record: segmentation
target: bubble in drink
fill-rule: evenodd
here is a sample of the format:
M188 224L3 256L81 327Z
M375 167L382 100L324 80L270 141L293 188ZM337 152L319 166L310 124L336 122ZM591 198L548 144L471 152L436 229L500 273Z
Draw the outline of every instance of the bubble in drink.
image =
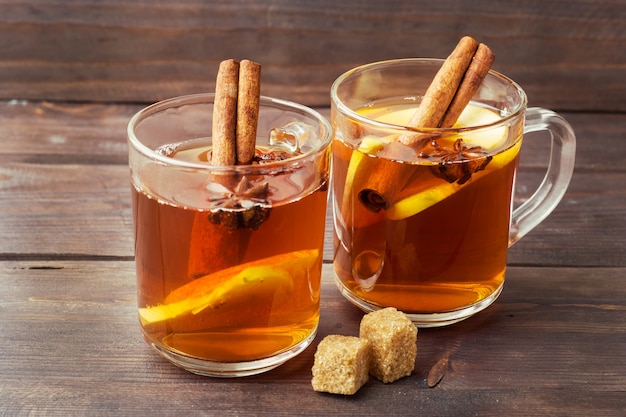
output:
M369 292L374 286L383 269L385 254L383 253L371 250L364 250L356 256L353 262L353 276L356 282L358 282L361 288L365 292Z

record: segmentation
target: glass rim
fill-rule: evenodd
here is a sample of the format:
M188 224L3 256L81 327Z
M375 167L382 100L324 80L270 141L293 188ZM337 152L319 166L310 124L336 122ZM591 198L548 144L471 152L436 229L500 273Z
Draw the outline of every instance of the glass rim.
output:
M347 105L339 97L337 92L341 84L353 74L392 64L401 63L442 64L446 59L434 58L399 58L393 59L378 61L365 64L355 67L343 73L333 82L330 92L331 102L335 104L338 111L351 119L371 126L380 129L399 131L410 133L437 134L446 135L464 132L472 132L497 127L506 123L524 113L527 107L527 95L520 85L508 77L497 71L490 69L487 76L498 79L514 88L520 98L520 102L518 106L508 114L502 116L497 120L493 122L469 126L460 127L442 128L411 127L383 122L361 115Z
M331 123L321 113L307 106L287 100L261 95L260 100L261 107L283 108L305 114L314 119L321 127L320 137L324 137L318 145L307 151L282 160L267 162L260 164L238 165L228 165L222 166L190 162L172 158L162 154L144 144L135 133L135 129L142 120L149 116L170 108L182 105L214 103L215 93L194 93L165 99L144 107L132 116L127 125L127 137L132 147L145 157L168 166L198 170L214 171L231 171L255 172L259 170L275 168L305 160L323 151L330 144L333 134Z

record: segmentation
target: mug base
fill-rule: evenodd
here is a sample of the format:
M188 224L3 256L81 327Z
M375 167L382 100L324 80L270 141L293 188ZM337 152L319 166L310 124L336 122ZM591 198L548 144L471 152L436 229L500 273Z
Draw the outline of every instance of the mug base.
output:
M404 312L418 328L430 328L446 326L457 323L466 319L483 310L492 304L498 297L503 289L502 285L487 297L476 303L463 308L449 311L432 313L416 313ZM367 313L382 309L389 306L383 306L369 302L357 296L346 288L336 276L336 283L342 296L362 310Z
M287 350L272 356L250 361L240 362L234 362L214 361L184 354L166 347L148 339L147 342L154 350L173 364L192 373L203 376L227 378L242 377L255 375L269 371L283 364L303 352L312 342L316 338L317 326L307 338Z

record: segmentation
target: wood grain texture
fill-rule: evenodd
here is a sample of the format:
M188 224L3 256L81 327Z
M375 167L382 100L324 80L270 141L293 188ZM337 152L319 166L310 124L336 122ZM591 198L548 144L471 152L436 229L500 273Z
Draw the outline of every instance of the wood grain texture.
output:
M4 238L0 240L0 259L26 258L65 259L108 258L129 259L133 254L132 229L125 129L127 121L140 108L136 105L76 104L9 102L0 104L0 137L4 137L0 159L0 212L0 227ZM587 266L626 266L626 221L626 191L624 184L626 172L622 156L626 154L626 115L616 115L565 113L579 135L577 160L573 180L565 197L552 215L509 251L509 264L516 265ZM525 141L517 189L518 202L529 196L543 176L547 141L542 138L530 138ZM325 261L332 260L331 212L329 209L326 234Z
M379 416L522 416L605 417L622 416L626 407L626 184L626 92L624 48L626 5L623 1L568 0L515 2L443 0L436 2L397 0L382 2L280 0L267 3L253 0L99 1L0 0L0 349L0 415L116 416L120 415ZM375 60L408 56L445 56L463 33L473 35L497 51L496 68L520 82L529 94L531 104L562 110L578 135L576 167L571 186L555 212L510 250L505 290L493 306L460 324L439 329L420 330L415 371L411 376L386 385L372 379L353 397L314 393L310 384L315 346L327 334L357 335L362 313L341 296L333 280L331 219L328 213L323 271L321 319L317 339L305 352L273 371L253 377L230 379L201 378L177 368L151 351L140 335L137 317L126 137L127 120L147 102L187 93L212 90L218 62L228 57L256 59L264 65L263 93L318 106L328 116L328 90L335 77L351 67ZM518 183L517 203L528 197L541 179L547 157L546 138L539 134L525 139ZM447 371L435 388L428 388L427 373L444 357L449 358Z
M322 292L322 314L317 341L301 355L273 371L254 377L221 380L196 376L179 369L157 356L141 339L137 323L132 261L60 261L1 261L2 291L0 295L0 332L11 337L0 338L0 409L4 415L181 415L265 415L288 416L352 415L365 416L401 415L464 416L617 416L625 408L626 358L625 286L615 286L615 278L624 276L626 268L511 268L504 293L495 305L459 326L419 331L415 372L411 376L387 385L372 379L353 397L315 393L310 386L311 368L316 344L327 334L357 335L362 313L341 297L332 281L332 266L324 265ZM444 356L449 357L449 370L436 388L428 388L426 378L430 368Z
M491 46L497 56L494 68L518 81L527 91L531 104L561 110L626 111L626 82L623 76L626 64L625 37L626 3L620 0L566 0L518 2L443 0L435 2L422 0L393 0L384 2L283 0L267 2L257 0L179 1L149 1L89 0L54 2L40 0L6 1L0 2L0 99L38 99L64 101L148 102L193 92L213 91L218 63L225 58L252 59L263 64L262 94L290 99L311 105L328 106L330 85L337 76L350 68L372 61L404 57L446 57L462 35L470 35Z

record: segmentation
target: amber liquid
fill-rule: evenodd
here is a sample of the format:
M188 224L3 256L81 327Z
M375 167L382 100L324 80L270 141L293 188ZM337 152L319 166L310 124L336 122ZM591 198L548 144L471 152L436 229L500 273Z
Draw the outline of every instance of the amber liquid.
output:
M209 211L185 207L166 202L163 196L152 195L134 185L132 191L135 228L138 301L140 309L164 304L170 293L194 280L228 267L294 251L313 249L319 251L319 256L308 269L293 277L293 285L288 296L283 294L255 296L251 293L243 302L241 298L193 314L188 313L167 320L149 323L141 321L142 330L148 342L178 353L212 361L237 362L260 359L285 351L311 336L316 329L319 318L320 275L327 194L324 182L296 200L271 203L269 216L256 230L244 229L230 230L223 225L209 221Z
M518 157L515 150L512 158L503 164L489 163L484 170L477 174L455 192L433 205L411 216L400 219L387 219L384 209L376 213L363 208L358 196L359 189L347 189L339 185L345 183L350 160L356 148L336 139L333 142L333 195L335 215L335 251L334 266L336 275L344 289L370 305L395 307L408 313L420 314L449 312L465 308L481 301L498 291L504 281L508 243L512 193ZM433 161L412 161L401 163L382 158L367 156L370 172L394 170L404 178L412 178L400 192L401 196L409 196L423 189L449 186L447 181L433 174Z

